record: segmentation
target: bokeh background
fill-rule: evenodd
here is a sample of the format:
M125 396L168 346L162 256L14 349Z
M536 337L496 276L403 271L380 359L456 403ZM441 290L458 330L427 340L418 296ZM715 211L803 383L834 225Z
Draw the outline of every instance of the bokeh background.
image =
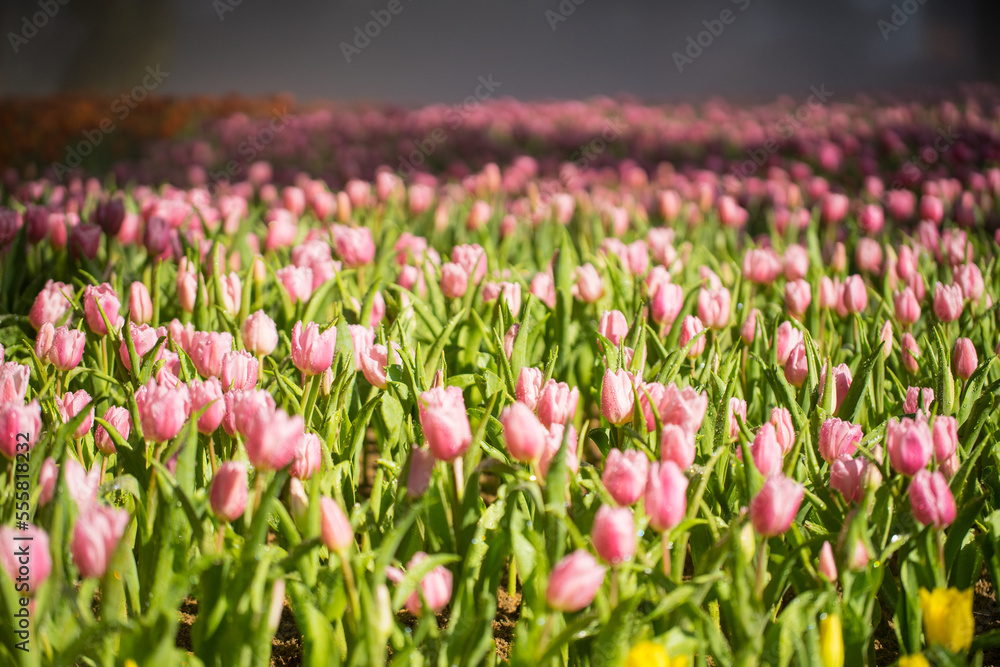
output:
M522 99L577 98L628 93L646 100L698 99L717 94L737 99L800 93L820 84L839 92L912 92L971 80L997 82L1000 77L1000 4L995 0L706 0L681 2L657 0L562 0L562 8L574 11L557 23L546 12L560 12L560 0L399 0L402 9L348 64L340 43L353 41L356 28L372 20L370 12L386 9L389 0L70 0L15 53L9 35L21 32L23 18L39 12L39 0L4 0L0 14L4 42L0 47L0 95L7 97L85 91L119 95L140 82L147 66L159 64L170 74L157 95L290 93L298 100L380 100L409 104L458 101L473 93L479 76L491 75L502 84L498 94ZM671 57L726 8L737 18L680 74ZM879 28L879 20L891 21L895 5L907 20L891 33Z

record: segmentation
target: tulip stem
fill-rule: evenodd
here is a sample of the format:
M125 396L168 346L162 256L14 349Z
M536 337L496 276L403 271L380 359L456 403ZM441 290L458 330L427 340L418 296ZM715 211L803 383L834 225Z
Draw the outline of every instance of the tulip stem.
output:
M213 478L218 470L218 463L216 453L214 450L214 439L210 434L208 437L207 446L210 456L210 462L212 470Z
M353 573L346 551L342 550L339 554L341 564L344 574L345 582L348 592L350 602L349 613L350 611L349 620L353 631L355 628L356 621L360 616L360 607L358 595Z
M616 608L618 603L619 587L619 570L616 566L612 568L611 576L609 604L612 609Z
M309 428L311 423L311 416L317 400L321 383L322 375L313 375L309 380L307 391L306 402L303 411L303 415L306 427Z
M662 560L662 564L664 576L669 579L671 572L671 545L669 541L667 532L666 531L661 534Z
M767 559L766 555L767 545L767 540L765 538L760 540L757 551L756 591L758 599L762 599L766 583L766 565Z
M459 456L453 461L454 483L456 501L456 511L460 511L461 506L464 494L464 483L463 460L461 456ZM455 520L459 519L456 515Z

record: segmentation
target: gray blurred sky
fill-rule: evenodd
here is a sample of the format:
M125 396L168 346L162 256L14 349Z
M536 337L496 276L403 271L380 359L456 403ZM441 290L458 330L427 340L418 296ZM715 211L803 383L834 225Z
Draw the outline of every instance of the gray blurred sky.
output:
M22 32L23 18L39 12L39 0L6 0L0 13L4 42L0 47L0 92L6 95L48 93L86 88L118 94L141 82L146 66L160 64L169 75L156 94L292 92L298 99L385 100L407 103L460 100L473 92L478 76L491 74L501 85L496 94L524 99L585 97L629 93L648 99L686 99L719 93L733 97L804 93L813 85L826 84L832 91L895 91L997 77L997 0L701 0L694 2L610 0L561 1L576 10L553 30L545 11L559 12L560 0L399 0L401 11L347 64L340 43L354 41L356 27L373 20L370 11L386 10L390 0L331 2L299 0L243 0L220 18L218 8L240 0L71 0L14 54L9 34ZM680 74L672 57L727 8L736 19ZM916 9L886 40L877 21L891 21L894 5Z

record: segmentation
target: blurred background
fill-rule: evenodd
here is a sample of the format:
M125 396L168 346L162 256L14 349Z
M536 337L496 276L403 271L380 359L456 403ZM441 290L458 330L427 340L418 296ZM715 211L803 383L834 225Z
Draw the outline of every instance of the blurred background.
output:
M698 99L717 94L736 99L768 98L780 93L800 94L820 84L839 94L863 91L910 93L963 81L1000 81L1000 4L995 0L706 0L667 3L660 0L507 0L393 0L396 14L389 13L390 0L4 0L0 16L5 42L0 48L0 95L21 97L66 92L125 93L141 82L149 65L168 73L156 95L292 93L297 100L381 100L407 104L459 101L474 93L480 75L500 84L493 95L530 100L628 94L650 101ZM710 26L720 34L702 36L703 50L689 46ZM675 51L691 58L679 72ZM718 22L724 11L731 12L731 24ZM386 25L373 24L373 10Z

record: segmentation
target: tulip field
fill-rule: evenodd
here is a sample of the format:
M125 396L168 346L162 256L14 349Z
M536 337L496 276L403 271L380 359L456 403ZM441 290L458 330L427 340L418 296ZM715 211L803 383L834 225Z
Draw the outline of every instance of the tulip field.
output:
M717 666L1000 665L1000 362L1000 91L970 88L947 98L838 100L794 114L794 102L649 106L627 101L483 103L448 123L452 108L287 107L279 124L264 102L157 102L81 164L59 162L89 121L79 107L60 124L58 110L6 103L2 116L50 123L6 144L0 198L0 665L306 665Z

